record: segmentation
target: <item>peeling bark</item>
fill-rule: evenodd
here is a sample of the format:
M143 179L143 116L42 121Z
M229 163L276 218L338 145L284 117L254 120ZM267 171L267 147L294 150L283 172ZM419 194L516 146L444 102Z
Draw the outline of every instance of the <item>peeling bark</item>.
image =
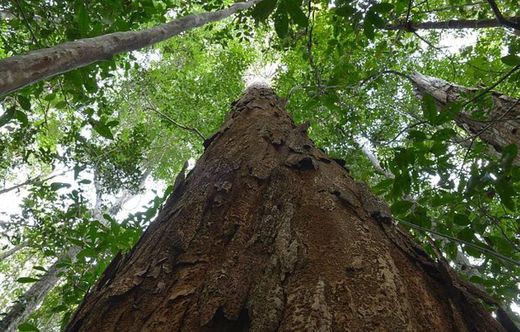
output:
M117 32L91 38L87 38L65 43L49 48L37 50L24 55L16 56L0 60L0 96L47 78L82 67L101 60L108 59L117 54L140 49L170 38L181 33L206 24L223 19L235 13L248 8L260 2L262 0L250 0L245 2L236 3L228 8L212 12L186 16L152 28L137 31Z
M490 91L493 101L493 105L491 109L487 110L487 118L484 120L475 120L469 112L462 110L457 116L455 120L458 126L465 130L471 136L477 136L491 147L499 154L504 147L510 144L515 144L520 147L520 99L515 99L507 96L495 91ZM417 73L410 75L410 79L417 90L421 94L427 93L433 96L439 106L443 107L451 102L464 100L464 95L470 95L478 90L474 88L468 88L450 83L441 79L428 76ZM515 165L520 165L520 154L514 160Z
M388 207L370 192L366 185L355 182L343 168L314 146L307 136L305 126L296 126L285 111L279 98L268 87L253 87L236 103L221 129L205 142L206 150L194 168L177 187L159 215L128 254L116 257L81 304L68 326L67 331L421 331L503 331L502 327L467 290L446 264L436 263L403 231L392 223Z

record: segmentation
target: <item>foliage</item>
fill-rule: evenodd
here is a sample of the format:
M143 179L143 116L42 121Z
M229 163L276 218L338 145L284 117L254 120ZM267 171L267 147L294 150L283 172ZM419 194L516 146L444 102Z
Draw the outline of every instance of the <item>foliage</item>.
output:
M482 287L506 307L520 302L518 283L520 252L520 167L513 162L519 148L512 144L495 155L490 155L485 143L465 132L454 120L461 111L469 112L474 119L483 119L494 105L486 88L491 86L514 98L518 98L520 40L515 33L503 27L455 32L386 30L389 25L412 22L494 18L486 2L470 4L460 0L416 2L399 0L377 1L339 1L266 0L237 17L205 26L141 52L117 56L28 87L3 98L0 110L0 175L6 187L29 180L17 193L23 199L20 210L0 215L4 235L0 243L7 250L20 242L28 245L0 263L3 311L58 259L60 282L19 330L58 330L116 253L128 251L160 207L168 192L159 192L154 187L161 183L172 184L184 161L202 154L202 140L210 136L222 123L229 106L244 88L242 76L253 63L280 63L273 85L287 100L287 108L297 123L308 121L311 138L333 158L344 159L354 178L368 182L375 192L386 199L395 215L434 257L433 242L458 271ZM0 6L7 18L0 22L0 57L6 57L80 38L151 26L192 12L209 11L229 5L230 1L51 1L16 0ZM474 94L440 108L430 95L418 96L406 76L415 72L438 77L457 84L481 88ZM120 212L122 203L145 190L151 199L141 210L129 214ZM505 0L499 4L505 17L519 15L516 0ZM439 48L439 44L470 40L464 47ZM370 149L380 162L381 169L374 168L365 152ZM69 249L78 251L72 259L65 254ZM144 186L149 173L154 183ZM46 180L49 175L66 174Z

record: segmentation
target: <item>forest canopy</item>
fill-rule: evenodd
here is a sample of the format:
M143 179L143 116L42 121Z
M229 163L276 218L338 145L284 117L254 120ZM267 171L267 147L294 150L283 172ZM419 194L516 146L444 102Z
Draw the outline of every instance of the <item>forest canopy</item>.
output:
M394 217L434 258L440 253L458 273L494 298L519 323L520 301L520 131L520 7L517 0L423 0L263 0L199 27L176 33L172 38L129 52L123 52L46 76L0 94L0 327L13 326L21 331L59 331L116 254L129 251L171 193L177 173L192 166L204 150L203 144L222 124L229 107L252 81L268 82L285 101L287 110L296 123L307 123L310 138L331 157L342 161L354 179L368 183L372 190L389 204ZM166 0L54 1L17 0L0 2L0 87L11 73L11 59L76 40L150 28L191 15L216 12L234 6L233 1Z

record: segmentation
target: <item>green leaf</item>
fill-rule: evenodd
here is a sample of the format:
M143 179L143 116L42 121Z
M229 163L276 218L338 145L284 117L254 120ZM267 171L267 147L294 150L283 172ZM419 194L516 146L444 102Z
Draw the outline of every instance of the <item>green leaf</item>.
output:
M15 113L15 109L13 108L8 108L0 117L0 127L1 127L10 122L14 117Z
M453 217L453 222L456 224L463 226L470 224L471 222L467 216L463 214L461 214L455 213Z
M20 110L16 110L14 116L17 120L21 122L23 127L25 127L29 125L28 117L27 116L24 112Z
M26 110L30 110L31 108L31 104L30 99L22 95L18 95L17 100L18 98L18 102L22 108L22 109Z
M39 279L30 277L21 277L16 280L16 281L20 283L32 283L38 281L39 281Z
M304 12L302 11L301 7L302 1L294 0L286 0L285 3L287 10L292 21L297 24L303 27L307 27L308 25L308 19Z
M357 10L353 7L349 5L343 5L343 6L336 8L334 11L336 15L344 17L348 17L346 18L353 16L353 15L356 11Z
M501 162L501 168L502 166L507 173L512 168L512 164L518 153L518 147L517 145L513 143L508 145L502 149L502 154L500 164Z
M88 33L89 29L89 18L88 13L85 7L85 2L83 1L79 1L77 2L76 13L76 19L78 26L79 31L81 35L85 35Z
M386 24L386 23L375 11L371 10L369 10L365 18L365 22L368 22L372 25L377 28L384 28Z
M363 27L363 31L366 37L371 40L375 38L374 25L369 20L365 20L364 23Z
M18 331L29 332L39 332L40 330L34 325L30 323L26 322L22 323L23 324L18 325Z
M495 187L496 192L499 194L501 202L503 203L505 207L512 211L516 210L515 209L515 204L513 200L513 196L515 195L515 191L511 181L505 176L501 176L497 181Z
M393 214L403 214L409 210L413 205L413 203L409 201L397 201L391 206L391 210Z
M114 138L112 133L109 127L104 123L100 121L97 121L91 120L90 123L95 131L103 137L113 140Z
M422 104L423 114L426 119L431 123L434 123L437 115L437 110L434 97L426 93L423 97Z
M457 235L457 237L462 240L469 242L472 242L475 237L475 234L473 230L469 227L464 227Z
M265 21L274 10L275 9L277 4L277 0L263 0L263 1L256 5L253 10L252 13L252 17L257 21Z
M275 17L275 30L278 36L282 39L286 37L288 32L289 24L288 15L284 12L278 12L276 16Z
M33 269L38 270L43 272L47 272L47 271L44 267L40 266L33 266Z
M372 6L371 9L377 12L382 13L386 13L390 11L394 8L394 5L389 3L380 3Z
M503 63L509 66L513 66L520 65L520 56L511 54L508 55L503 57L502 56L501 60Z
M71 185L67 183L58 182L54 182L52 183L51 183L50 187L52 191L56 191L62 188L67 188L71 187Z

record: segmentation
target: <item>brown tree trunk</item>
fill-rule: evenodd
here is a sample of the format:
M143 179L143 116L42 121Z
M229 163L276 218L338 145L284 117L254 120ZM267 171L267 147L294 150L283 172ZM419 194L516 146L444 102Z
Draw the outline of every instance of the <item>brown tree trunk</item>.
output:
M478 137L496 151L496 153L500 153L504 147L510 144L515 144L520 147L520 99L515 99L499 93L495 91L490 92L493 102L492 107L487 110L486 119L482 120L475 120L468 111L462 110L457 116L455 120L458 126L465 130L472 137ZM464 101L467 96L472 96L479 90L472 88L468 88L453 84L438 78L428 76L417 73L413 73L410 78L418 92L422 94L427 93L433 96L439 106L444 107L450 102L459 101ZM517 165L520 165L520 153L513 162Z
M78 309L66 331L416 331L502 331L502 327L467 290L444 263L435 263L398 227L393 224L386 206L370 193L365 185L355 182L344 168L330 159L308 139L305 125L296 126L285 111L280 100L269 87L250 87L234 107L220 131L205 142L206 150L196 166L176 188L158 217L150 226L131 252L114 260Z

